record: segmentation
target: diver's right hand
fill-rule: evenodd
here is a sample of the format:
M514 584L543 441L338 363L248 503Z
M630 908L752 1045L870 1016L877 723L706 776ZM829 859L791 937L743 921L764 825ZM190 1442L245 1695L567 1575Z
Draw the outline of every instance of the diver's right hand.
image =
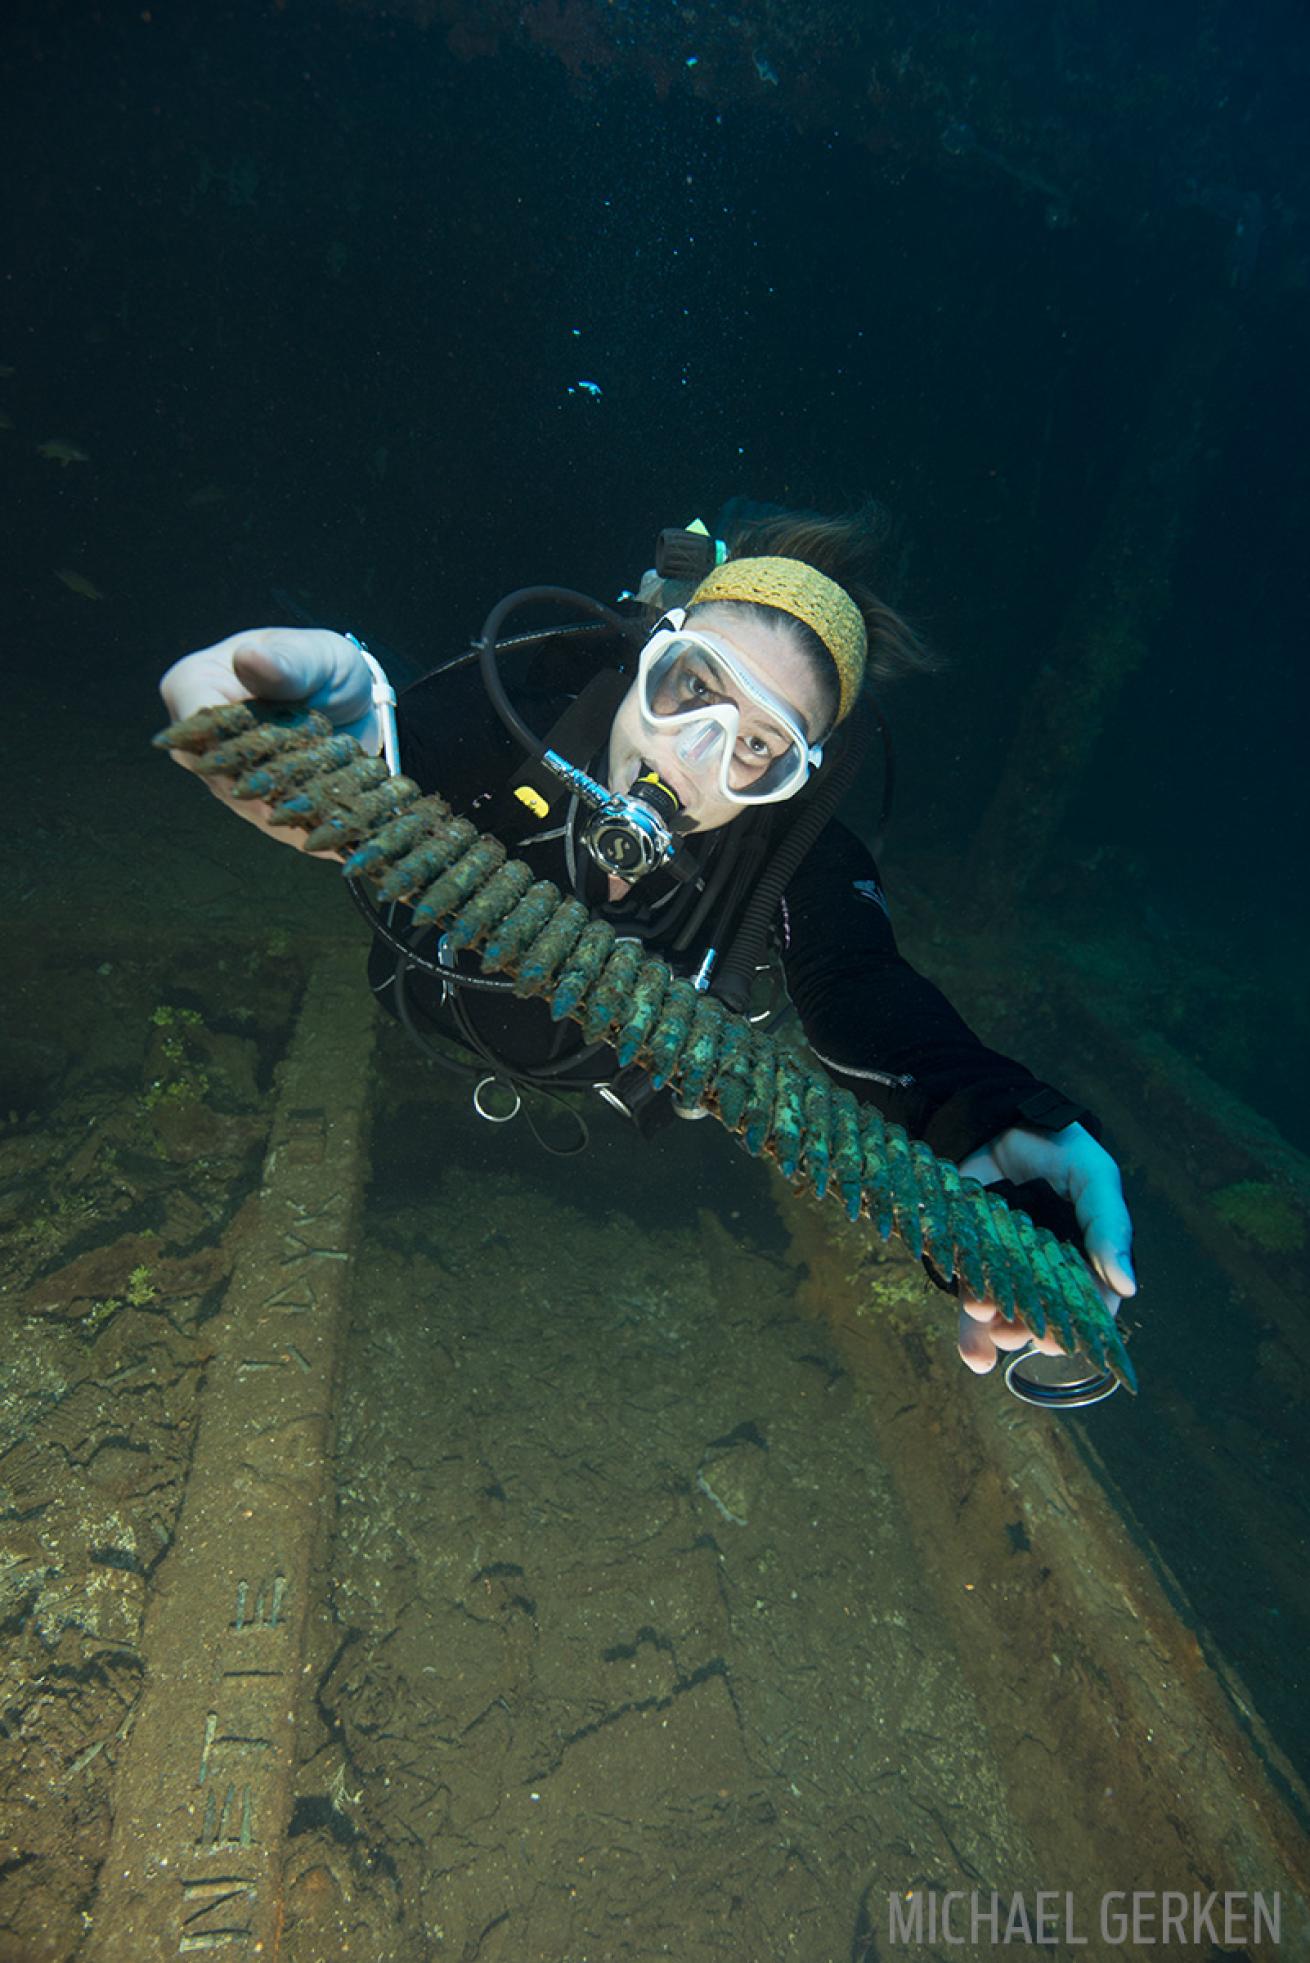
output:
M245 631L179 659L161 678L160 691L172 720L180 721L203 708L251 700L294 702L322 712L340 732L356 737L367 752L377 754L382 746L382 728L373 700L373 676L359 649L343 635L328 630L275 627ZM304 832L295 827L274 826L270 807L261 800L234 800L229 779L206 775L203 780L209 789L240 816L279 841L303 850ZM171 751L174 760L193 770L195 760L184 752ZM313 854L340 860L339 852Z
M181 720L205 707L254 699L298 703L321 712L339 731L355 737L369 754L377 754L381 747L381 728L372 699L373 678L360 650L344 635L326 629L273 627L245 631L180 659L164 674L159 687L173 720Z

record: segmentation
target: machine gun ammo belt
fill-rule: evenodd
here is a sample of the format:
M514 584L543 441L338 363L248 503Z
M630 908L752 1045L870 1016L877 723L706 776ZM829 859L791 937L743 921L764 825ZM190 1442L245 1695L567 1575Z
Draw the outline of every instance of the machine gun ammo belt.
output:
M368 882L380 902L403 901L419 924L438 926L454 948L476 950L485 970L507 974L520 995L544 997L553 1017L577 1021L589 1040L612 1044L623 1067L636 1061L687 1105L702 1105L814 1199L837 1198L852 1221L865 1216L884 1240L894 1237L973 1298L990 1301L1039 1337L1050 1328L1065 1349L1084 1351L1131 1389L1137 1388L1131 1362L1081 1251L1050 1233L833 1082L816 1062L795 1054L652 957L507 853L504 845L372 757L315 713L262 717L243 704L204 710L158 735L157 746L189 753L202 774L232 778L235 797L267 800L277 822L305 830L307 848L342 852L347 876Z

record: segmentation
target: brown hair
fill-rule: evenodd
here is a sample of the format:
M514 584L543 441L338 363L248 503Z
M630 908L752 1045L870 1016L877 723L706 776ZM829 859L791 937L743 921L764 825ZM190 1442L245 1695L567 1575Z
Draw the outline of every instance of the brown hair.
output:
M770 510L764 516L748 517L727 541L729 559L759 556L784 556L809 564L830 577L849 594L863 617L868 635L867 680L884 684L904 676L934 672L942 663L901 615L878 596L872 584L889 529L886 513L870 498L846 513L830 517L803 511ZM831 675L831 661L817 636L798 623L791 623L822 662L825 672ZM766 617L777 618L776 609L737 602Z
M781 511L748 521L728 542L730 557L773 555L792 557L815 567L845 589L864 616L869 642L867 673L879 682L935 670L941 663L902 616L878 596L873 585L891 526L885 510L870 498L850 511L829 518L815 513Z

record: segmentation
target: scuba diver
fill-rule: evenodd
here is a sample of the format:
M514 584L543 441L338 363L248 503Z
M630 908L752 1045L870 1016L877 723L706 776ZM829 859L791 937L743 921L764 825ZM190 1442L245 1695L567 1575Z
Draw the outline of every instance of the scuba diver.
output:
M868 689L933 665L913 631L866 583L876 538L868 510L830 520L736 502L710 534L702 524L661 534L656 566L614 609L562 588L525 588L493 608L478 643L395 696L380 665L355 636L316 628L263 628L233 635L172 665L160 689L174 721L216 704L253 700L310 707L505 844L510 852L729 1006L763 1020L768 976L831 1078L1086 1253L1108 1308L1137 1292L1121 1176L1085 1109L976 1037L941 992L900 955L874 855L835 815L858 770L871 726L886 731ZM377 998L434 1057L468 1073L481 1116L513 1117L525 1092L591 1089L648 1135L680 1114L673 1095L533 998L525 1000L397 903L380 913L361 899L375 927L369 974ZM988 1301L961 1302L959 1354L979 1374L1033 1339ZM274 822L266 804L230 798L230 780L205 778L209 788L275 839L302 848L305 834ZM539 624L511 634L510 620L531 610ZM573 616L541 627L543 608ZM1032 1347L1058 1356L1051 1336Z

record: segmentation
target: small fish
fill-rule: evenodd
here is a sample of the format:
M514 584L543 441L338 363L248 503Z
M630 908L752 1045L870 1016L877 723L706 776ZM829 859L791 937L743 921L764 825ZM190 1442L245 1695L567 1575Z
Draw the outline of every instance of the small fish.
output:
M75 444L65 439L51 439L36 446L37 454L49 460L58 462L64 467L73 463L85 464L91 462L88 454Z
M16 370L14 366L9 364L0 364L0 379L11 379L16 375Z
M186 507L192 509L200 509L212 507L226 501L227 493L219 484L209 483L190 493L184 500Z
M0 412L0 430L12 430L14 426L12 419L6 412Z
M89 600L100 601L106 596L87 578L78 571L66 568L57 570L55 576L71 591Z

